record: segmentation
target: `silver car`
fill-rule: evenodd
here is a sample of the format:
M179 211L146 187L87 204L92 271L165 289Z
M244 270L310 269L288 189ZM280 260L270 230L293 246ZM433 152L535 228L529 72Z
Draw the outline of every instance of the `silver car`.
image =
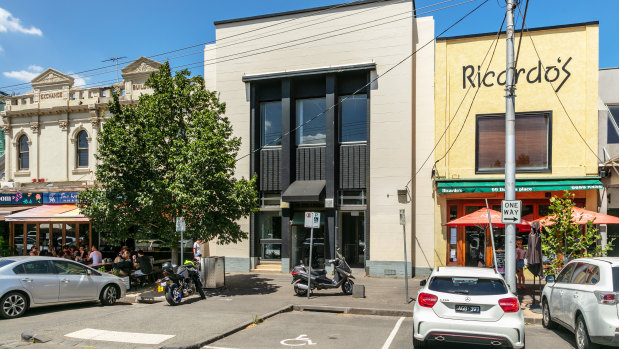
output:
M471 267L439 267L434 270L426 283L422 281L424 287L420 290L414 307L413 324L413 344L416 349L423 348L430 342L448 343L453 346L461 344L487 345L523 349L525 345L525 331L524 318L518 300L514 294L510 292L501 275L492 269Z
M27 309L41 306L88 301L100 301L105 305L112 305L120 298L124 297L127 288L121 279L113 275L102 273L76 262L70 260L52 257L16 256L0 258L0 318L15 318L24 314Z

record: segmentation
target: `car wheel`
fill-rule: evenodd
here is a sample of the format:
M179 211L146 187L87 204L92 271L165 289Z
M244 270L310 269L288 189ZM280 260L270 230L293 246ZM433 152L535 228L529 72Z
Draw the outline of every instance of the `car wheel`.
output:
M576 344L578 349L590 349L597 348L597 346L591 342L589 337L587 328L583 317L581 315L577 317L576 325L576 329L575 334Z
M28 307L28 301L26 297L22 293L16 292L11 292L3 296L0 300L0 317L7 319L20 317L24 314Z
M542 313L543 317L542 318L542 324L544 328L548 329L552 329L556 328L556 323L552 320L550 316L550 312L548 303L545 299L542 304Z
M116 302L118 298L118 292L116 287L112 285L106 285L102 291L100 299L101 303L106 306L114 305Z

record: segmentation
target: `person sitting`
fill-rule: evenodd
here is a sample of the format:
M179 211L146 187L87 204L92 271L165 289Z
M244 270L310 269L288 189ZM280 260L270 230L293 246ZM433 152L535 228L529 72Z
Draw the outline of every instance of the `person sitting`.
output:
M87 257L88 257L87 254L85 247L82 245L80 245L76 255L80 262L86 261Z
M102 263L102 256L101 251L100 253L95 245L92 245L91 248L91 252L89 255L87 260L91 262L91 264L98 264Z
M133 264L130 259L130 255L128 251L124 250L122 253L119 261L114 263L114 268L119 270L120 275L123 276L129 276L133 268Z
M149 256L145 256L142 250L137 250L137 257L134 258L134 266L137 270L135 271L134 275L137 279L144 279L150 275L153 271L153 267ZM141 285L145 282L142 280Z
M39 252L36 246L33 246L30 251L29 254L31 256L38 256L39 254Z

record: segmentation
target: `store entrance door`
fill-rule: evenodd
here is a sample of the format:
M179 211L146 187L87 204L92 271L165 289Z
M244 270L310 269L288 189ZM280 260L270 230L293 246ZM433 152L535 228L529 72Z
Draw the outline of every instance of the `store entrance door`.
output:
M342 249L342 253L349 265L353 267L364 267L365 251L365 219L364 212L341 212L340 226Z

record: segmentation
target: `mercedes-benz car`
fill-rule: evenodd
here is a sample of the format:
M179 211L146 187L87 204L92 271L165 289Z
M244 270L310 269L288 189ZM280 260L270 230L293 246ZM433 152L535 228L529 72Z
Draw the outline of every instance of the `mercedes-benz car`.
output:
M417 296L413 316L413 344L416 349L423 348L430 342L439 343L488 345L502 347L525 348L525 327L523 314L518 299L508 288L502 276L493 269L473 267L437 267L431 274L428 279L421 282L422 287Z
M17 256L0 258L0 318L15 318L23 315L27 309L41 306L88 301L99 301L105 305L114 305L118 299L124 297L126 291L126 287L122 279L113 275L101 273L91 268L70 260L53 257Z

